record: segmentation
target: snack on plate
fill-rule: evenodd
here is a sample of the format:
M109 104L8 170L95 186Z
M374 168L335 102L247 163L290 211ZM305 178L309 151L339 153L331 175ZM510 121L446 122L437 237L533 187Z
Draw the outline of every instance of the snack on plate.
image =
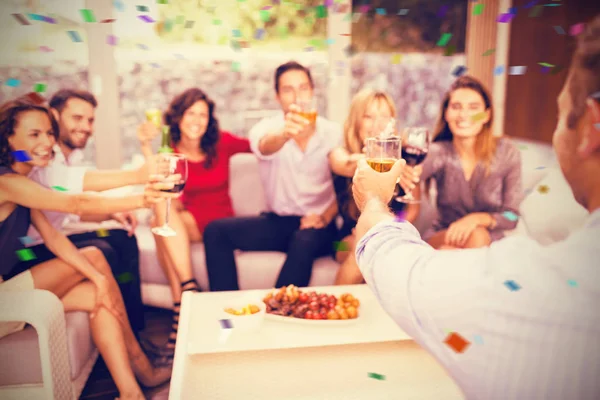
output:
M259 312L260 308L256 305L252 304L250 304L240 309L242 310L238 310L231 308L225 308L224 311L230 314L238 316L255 314Z
M298 318L318 320L337 320L354 319L358 317L358 309L361 303L349 293L342 294L341 296L330 295L313 291L305 292L301 290L293 285L274 290L266 295L263 301L266 305L266 312L270 314Z

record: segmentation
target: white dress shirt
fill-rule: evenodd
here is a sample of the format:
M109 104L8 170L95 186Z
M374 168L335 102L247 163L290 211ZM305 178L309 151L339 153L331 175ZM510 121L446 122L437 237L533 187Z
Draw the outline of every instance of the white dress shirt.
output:
M440 362L462 389L468 399L494 400L521 399L579 400L600 398L600 210L596 210L588 219L583 228L563 241L544 247L528 237L509 237L493 243L489 248L436 251L420 238L418 231L408 222L385 221L376 225L360 240L356 249L357 261L366 281L384 308L400 327ZM455 332L471 343L461 354L444 343L450 332ZM520 289L512 290L506 286L505 281L513 281Z
M262 137L284 127L284 115L282 111L277 116L263 119L254 126L249 133L250 147L259 160L259 171L265 192L268 210L282 216L303 216L309 214L323 214L326 210L336 199L328 158L330 151L342 144L342 129L340 125L321 117L317 118L315 134L310 138L304 152L294 140L288 140L279 151L268 156L260 153L259 144Z
M68 158L65 157L58 145L54 145L54 150L55 154L54 158L48 166L43 168L38 167L34 167L28 176L32 180L47 188L59 187L66 189L68 194L77 194L83 192L84 177L86 172L91 168L81 165L84 158L81 150L77 149L73 150ZM77 215L60 212L50 211L43 211L52 226L61 232L66 225L79 222L79 218ZM31 224L28 233L31 242L26 245L31 246L41 243L43 241L38 231Z

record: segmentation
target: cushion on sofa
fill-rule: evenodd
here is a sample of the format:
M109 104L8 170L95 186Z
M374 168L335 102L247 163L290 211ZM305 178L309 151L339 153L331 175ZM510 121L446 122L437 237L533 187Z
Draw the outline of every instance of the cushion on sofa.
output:
M42 377L38 338L34 327L28 326L23 330L0 339L0 386L28 384L37 384L42 382ZM93 356L95 348L91 335L88 313L82 312L69 312L65 316L67 331L67 340L71 370L71 379L76 379L89 359Z
M523 221L529 235L541 244L547 245L564 239L582 226L588 215L587 210L575 201L571 190L560 169L552 167L545 178L541 180L531 193L523 201L520 208ZM546 188L547 192L543 193Z
M230 160L230 188L229 193L232 200L232 204L235 216L254 216L259 214L267 209L267 204L262 184L259 173L259 164L257 158L252 154L243 153L233 156Z

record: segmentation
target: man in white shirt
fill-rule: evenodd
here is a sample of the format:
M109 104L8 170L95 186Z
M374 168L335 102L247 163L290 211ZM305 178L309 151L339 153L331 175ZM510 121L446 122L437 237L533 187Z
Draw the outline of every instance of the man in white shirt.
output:
M275 93L283 111L276 116L262 120L252 128L249 134L251 149L258 158L260 174L267 200L268 210L257 217L236 217L217 220L207 226L203 234L210 287L212 291L239 290L234 253L236 249L247 251L277 251L286 252L287 256L276 283L276 288L292 284L302 287L308 286L311 277L313 261L319 257L333 254L333 244L336 234L335 217L337 213L337 204L328 159L329 152L341 144L342 130L340 125L318 116L315 124L300 116L296 102L312 98L314 86L310 71L305 67L295 62L289 62L278 67L275 73Z
M355 200L362 213L356 229L359 242L356 251L357 261L366 281L386 310L399 326L441 363L469 399L600 399L600 263L600 51L600 17L596 17L581 35L567 81L558 99L559 119L554 135L553 144L563 173L577 201L591 213L585 226L565 240L545 247L526 237L510 237L494 243L488 248L464 250L435 250L421 239L416 229L408 222L395 220L385 205L394 188L394 182L405 164L401 159L389 173L377 174L362 160L355 175L353 189ZM548 212L552 213L552 204L548 204Z
M147 166L131 171L114 170L110 171L92 169L82 165L84 159L83 151L93 131L96 100L92 93L77 90L63 89L54 94L49 102L50 109L59 123L60 132L58 141L54 148L54 159L47 168L34 168L28 177L46 187L56 190L64 190L74 194L86 191L101 191L134 184L141 184L146 182L148 175ZM136 238L133 232L137 223L133 213L120 213L101 216L82 216L81 222L101 222L105 220L113 219L124 224L127 229L81 230L69 230L66 226L80 221L77 215L57 212L43 211L55 228L66 234L77 248L92 246L101 250L109 263L120 287L133 331L137 334L144 327L143 308L139 270L139 251ZM43 243L40 235L32 225L28 233L29 246L37 257L32 263L36 264L56 257Z

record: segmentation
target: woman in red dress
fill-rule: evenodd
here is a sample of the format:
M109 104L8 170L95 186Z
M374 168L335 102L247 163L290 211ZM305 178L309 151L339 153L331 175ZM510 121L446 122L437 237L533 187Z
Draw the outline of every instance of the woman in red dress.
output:
M173 237L163 237L155 235L158 259L168 278L172 291L174 304L173 329L167 343L167 349L174 350L181 298L182 291L199 291L199 286L193 275L189 243L202 241L202 234L206 225L213 220L233 216L232 202L229 196L229 159L237 153L250 153L249 140L235 136L228 132L220 131L218 121L215 116L215 103L199 88L191 88L176 96L172 101L165 115L165 124L170 127L171 145L177 153L185 155L188 160L188 179L180 201L173 201L168 223L178 234ZM158 134L157 128L151 123L144 123L138 130L138 136L142 144L142 149L146 158L152 155L150 140ZM155 207L155 216L152 225L163 225L167 207Z

